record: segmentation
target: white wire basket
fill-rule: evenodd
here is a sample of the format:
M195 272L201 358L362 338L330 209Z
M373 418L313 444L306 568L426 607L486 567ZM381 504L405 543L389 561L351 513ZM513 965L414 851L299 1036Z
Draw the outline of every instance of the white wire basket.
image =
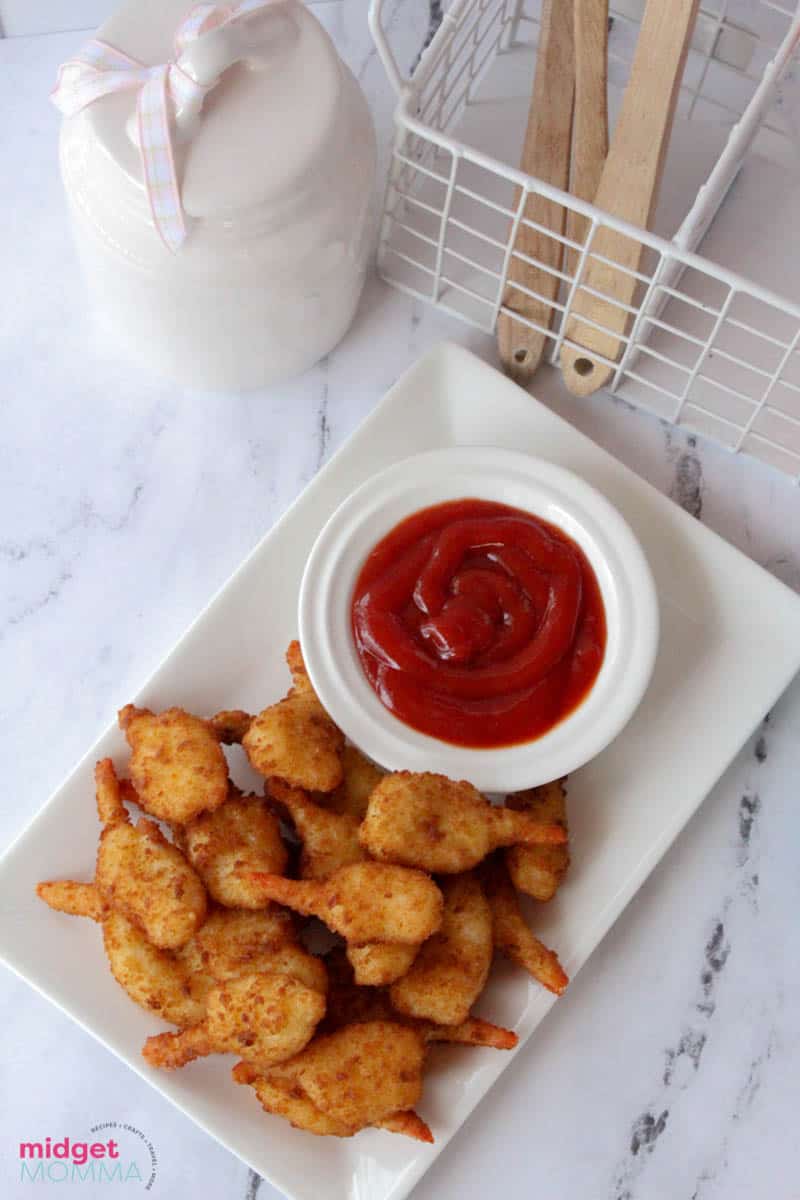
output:
M539 4L526 0L454 0L411 75L401 72L387 36L384 0L371 0L370 23L376 46L398 97L395 138L378 250L379 270L391 284L493 334L501 311L547 336L549 361L558 361L572 307L581 290L594 294L582 277L599 230L609 227L645 245L634 302L627 307L628 325L610 387L631 403L769 463L800 480L800 307L787 297L800 275L800 235L795 230L800 204L800 157L795 54L800 38L800 10L787 0L703 0L683 79L654 232L644 232L507 164L518 162L533 75ZM609 41L609 106L612 116L627 77L645 0L612 1ZM537 193L589 219L583 245L525 218L531 194ZM523 222L570 249L563 271L521 254L514 245ZM561 288L555 301L507 280L513 256L557 276ZM549 305L555 318L547 328L508 308L509 286Z

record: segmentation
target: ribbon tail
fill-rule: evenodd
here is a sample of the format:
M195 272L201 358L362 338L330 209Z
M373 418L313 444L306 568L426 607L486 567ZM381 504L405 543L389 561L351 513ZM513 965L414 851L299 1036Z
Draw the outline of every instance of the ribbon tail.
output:
M167 95L168 67L154 72L139 93L137 111L140 150L146 191L154 224L158 233L168 250L175 252L180 249L187 235L175 165Z

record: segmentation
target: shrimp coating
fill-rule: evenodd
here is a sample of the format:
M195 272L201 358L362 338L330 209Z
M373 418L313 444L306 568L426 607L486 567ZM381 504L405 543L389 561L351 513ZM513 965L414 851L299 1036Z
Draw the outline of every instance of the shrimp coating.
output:
M40 882L36 887L37 895L51 908L69 915L86 917L101 923L109 913L109 907L95 884L65 880Z
M110 912L103 923L104 947L113 976L133 1001L143 1008L178 1026L191 1026L203 1019L205 1012L205 998L192 976L175 954L152 945L138 927L118 912Z
M517 894L510 880L506 866L502 859L496 859L484 867L483 880L492 914L493 934L495 948L526 971L546 988L557 995L562 994L568 985L569 980L559 961L556 953L544 945L530 930L522 913Z
M514 1048L518 1041L517 1034L477 1017L470 1017L457 1025L440 1025L430 1021L405 1017L393 1008L388 990L380 988L366 988L358 986L348 960L339 947L324 956L329 978L328 1006L323 1028L326 1033L347 1025L372 1020L389 1020L408 1025L420 1033L426 1043L445 1042L507 1050Z
M342 781L343 773L340 755L344 745L344 737L324 709L312 688L300 652L299 643L293 642L286 653L293 679L293 687L284 699L262 711L253 721L242 740L242 744L253 768L266 777L276 776L293 787L326 793L333 791Z
M453 781L441 775L429 773L397 772L384 777L371 793L367 814L360 828L359 839L371 856L380 861L418 867L434 873L456 874L474 867L494 848L519 843L559 843L565 840L564 830L559 825L543 823L528 815L492 805L470 783Z
M224 982L245 974L272 972L288 976L323 994L327 989L327 974L323 962L303 949L298 942L293 920L289 912L270 906L257 912L226 909L220 909L212 913L195 936L177 952L177 957L192 978L198 994L207 995L215 983Z
M340 868L325 880L296 881L274 875L252 874L253 883L259 886L265 900L273 900L307 916L316 916L347 941L358 945L376 941L410 944L420 944L440 927L442 916L442 895L435 883L424 873L403 867L372 862L363 862Z
M177 832L180 845L214 900L221 905L234 908L260 908L262 903L249 883L245 872L253 870L281 874L286 870L288 855L280 835L279 822L260 796L244 796L232 787L230 796L222 806L214 811L201 814Z
M159 714L129 704L119 711L118 722L131 748L129 772L143 809L155 818L178 824L186 823L203 811L211 811L223 804L228 792L228 768L216 732L209 723L178 708L170 708Z
M207 909L206 894L200 879L177 848L169 842L153 822L143 818L133 827L121 797L119 784L111 759L103 759L96 765L95 776L98 813L104 824L99 843L94 884L84 884L73 881L51 881L37 885L37 893L52 907L101 921L109 908L120 912L140 927L152 945L165 949L175 948L189 940L204 921Z
M210 724L214 730L220 742L227 745L240 744L250 727L254 719L252 715L243 710L222 710L210 718Z
M256 1069L248 1063L241 1062L233 1069L232 1076L235 1082L252 1086L260 1103L267 1113L282 1116L296 1128L322 1136L351 1136L353 1132L345 1122L338 1121L316 1107L297 1085L291 1085L283 1081L279 1083L259 1075ZM375 1127L402 1134L430 1144L434 1140L428 1125L411 1109L385 1117L374 1123Z
M267 1082L306 1099L338 1128L339 1136L347 1136L399 1112L413 1109L421 1096L425 1042L417 1032L398 1023L378 1020L347 1026L334 1033L318 1037L296 1057L263 1074ZM237 1081L251 1082L243 1072L238 1072Z
M413 944L387 943L375 942L362 945L348 945L347 950L347 957L353 969L355 981L359 986L381 987L392 983L406 974L417 955L420 946Z
M370 795L385 774L383 770L370 761L354 745L346 744L341 755L343 778L341 784L330 794L321 796L320 802L332 811L350 815L360 823L366 815Z
M164 1033L148 1038L141 1053L152 1066L170 1070L214 1053L247 1054L247 1061L262 1069L294 1057L308 1044L325 1012L325 999L321 993L283 975L274 972L243 975L212 987L207 996L205 1017L198 1024L177 1033Z
M341 867L364 860L365 856L358 839L359 823L353 816L330 811L312 802L304 791L290 787L279 779L270 779L267 784L268 795L289 814L302 844L300 859L300 878L305 879L324 879ZM261 867L268 872L276 874L283 873L278 868Z
M569 866L569 849L566 841L563 845L513 846L506 851L506 861L513 883L518 890L540 901L550 900L557 891ZM568 838L565 780L559 780L539 787L508 796L506 800L507 807L528 813L541 821L560 825Z
M424 943L409 971L392 985L389 993L393 1007L405 1015L433 1021L441 1025L457 1025L467 1019L471 1008L484 988L491 964L493 951L491 911L479 881L471 873L446 879L441 885L444 898L444 912L441 929Z

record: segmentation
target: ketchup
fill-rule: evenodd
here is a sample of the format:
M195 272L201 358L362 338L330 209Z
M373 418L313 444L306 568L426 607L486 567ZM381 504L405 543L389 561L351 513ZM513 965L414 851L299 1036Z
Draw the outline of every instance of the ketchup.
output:
M533 740L545 733L575 709L592 687L602 664L606 641L605 613L597 579L583 551L562 530L522 510L479 499L460 499L424 509L405 519L376 545L360 570L352 600L352 626L358 655L367 678L385 707L411 727L444 741L473 748L499 747Z

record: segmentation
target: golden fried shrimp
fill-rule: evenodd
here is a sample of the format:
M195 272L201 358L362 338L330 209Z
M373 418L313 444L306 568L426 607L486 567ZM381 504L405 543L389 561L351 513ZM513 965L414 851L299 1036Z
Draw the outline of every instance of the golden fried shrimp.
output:
M252 715L242 710L222 710L211 717L209 722L220 742L227 745L240 744L248 731L254 719Z
M418 944L409 944L373 942L362 945L347 945L347 957L353 969L355 981L359 986L383 987L399 979L407 973L417 955L419 948Z
M569 866L569 849L566 841L563 845L513 846L506 850L506 861L513 883L518 890L540 901L550 900L558 889ZM528 813L539 821L560 825L568 837L565 780L559 780L539 787L508 796L506 800L507 807Z
M313 696L319 702L310 680L303 657L299 641L295 639L289 645L284 656L292 678L293 688L296 693Z
M153 945L166 949L178 947L191 938L206 917L206 894L200 879L177 848L169 842L153 822L142 819L133 827L121 797L120 789L111 758L97 762L95 773L98 814L104 823L98 849L94 884L71 881L51 881L39 885L37 892L45 902L66 912L102 920L108 909L114 908L139 926Z
M101 835L97 858L95 882L106 903L138 924L153 945L163 948L177 948L189 940L205 920L207 908L206 893L201 880L177 848L168 841L154 822L143 818L135 825L120 823L107 826Z
M186 823L203 811L211 811L223 804L228 792L228 768L217 734L210 724L178 708L171 708L159 714L127 705L118 713L118 722L131 748L129 772L144 811L157 818L179 824Z
M240 796L233 791L225 803L214 811L201 814L185 825L179 833L181 847L215 901L228 907L259 908L262 902L249 883L245 872L253 870L282 875L289 859L280 834L279 822L260 796Z
M326 793L333 791L342 782L343 772L340 756L344 746L344 737L324 709L314 691L307 673L298 642L291 642L286 657L294 684L284 699L262 711L253 721L242 742L251 765L265 777L277 777L291 786L308 791Z
M360 828L360 840L371 856L380 861L418 867L434 873L456 874L477 865L492 849L517 843L548 843L565 841L564 829L557 825L543 823L528 815L492 805L470 783L452 781L441 775L429 773L397 772L384 777L371 793L367 814Z
M332 811L347 814L353 817L360 823L366 815L370 794L386 773L373 763L351 744L346 744L341 755L343 779L340 785L332 792L320 797L320 802Z
M206 999L206 1015L197 1025L176 1033L165 1033L148 1038L141 1053L152 1066L173 1070L194 1060L215 1053L247 1054L247 1061L262 1069L294 1057L308 1044L325 1012L325 999L321 993L281 974L261 973L241 976L213 986Z
M374 1127L390 1132L400 1134L425 1143L434 1144L434 1139L431 1129L423 1119L413 1110L407 1110L385 1117L374 1123Z
M376 1020L398 1021L415 1029L427 1043L444 1042L509 1050L517 1045L518 1039L515 1033L477 1017L470 1017L457 1025L440 1025L433 1022L406 1017L393 1009L387 989L358 986L348 959L341 948L337 947L324 956L329 978L328 1006L322 1030L332 1032L346 1025Z
M232 1076L235 1082L252 1086L262 1107L268 1114L282 1116L294 1127L320 1136L351 1137L353 1132L344 1122L338 1121L318 1109L296 1084L278 1083L260 1076L255 1068L249 1063L241 1062L232 1069ZM382 1118L374 1123L374 1127L403 1134L419 1141L432 1142L433 1137L427 1124L411 1109Z
M318 1110L353 1133L396 1113L413 1109L421 1096L425 1042L417 1032L399 1023L378 1020L347 1026L334 1033L318 1037L296 1057L265 1073L266 1080L282 1086L300 1090Z
M51 908L66 914L85 917L101 923L109 913L109 907L95 884L65 880L40 882L36 887L37 895Z
M271 799L280 805L290 816L302 845L300 860L300 878L305 879L324 879L339 868L362 860L366 857L358 839L358 821L352 816L329 811L313 802L304 791L289 786L279 779L273 778L267 782L267 791ZM259 868L275 874L282 873L282 869L263 867Z
M202 1020L205 1012L205 999L195 988L193 979L174 953L157 948L149 942L139 928L120 913L110 912L103 923L104 947L113 976L133 1001L143 1008L178 1026L191 1026Z
M495 948L526 971L546 988L558 995L562 994L569 982L556 953L548 948L532 933L523 916L517 894L510 880L504 860L496 859L485 866L483 876L486 893L492 913L493 935Z
M343 744L343 736L321 707L315 696L293 691L284 699L262 711L254 720L242 742L251 765L265 777L278 777L292 786L309 791L330 792L343 780L340 754Z
M248 1062L239 1062L232 1070L232 1078L237 1083L252 1086L263 1109L269 1114L284 1117L293 1127L321 1136L334 1136L345 1137L352 1136L354 1131L343 1122L338 1121L319 1110L296 1084L274 1081L259 1074L258 1070Z
M107 827L117 824L130 824L130 818L124 803L120 781L117 776L113 762L109 757L96 762L94 773L95 791L98 817L102 825Z
M363 861L340 869L324 880L295 881L278 876L252 873L251 878L260 888L265 900L273 900L307 916L316 916L347 941L357 944L379 941L413 944L422 942L440 927L442 916L442 896L437 886L422 872L403 867Z
M260 973L280 973L324 994L327 989L327 973L323 962L299 945L292 917L288 912L271 905L259 911L222 909L212 912L198 933L175 954L192 979L199 994L207 995L213 985L247 974Z
M389 993L393 1007L405 1015L432 1021L440 1025L457 1025L466 1020L472 1006L484 988L491 964L493 949L491 912L479 881L471 873L445 879L441 885L444 901L444 914L440 930L424 943L408 972L391 986Z

